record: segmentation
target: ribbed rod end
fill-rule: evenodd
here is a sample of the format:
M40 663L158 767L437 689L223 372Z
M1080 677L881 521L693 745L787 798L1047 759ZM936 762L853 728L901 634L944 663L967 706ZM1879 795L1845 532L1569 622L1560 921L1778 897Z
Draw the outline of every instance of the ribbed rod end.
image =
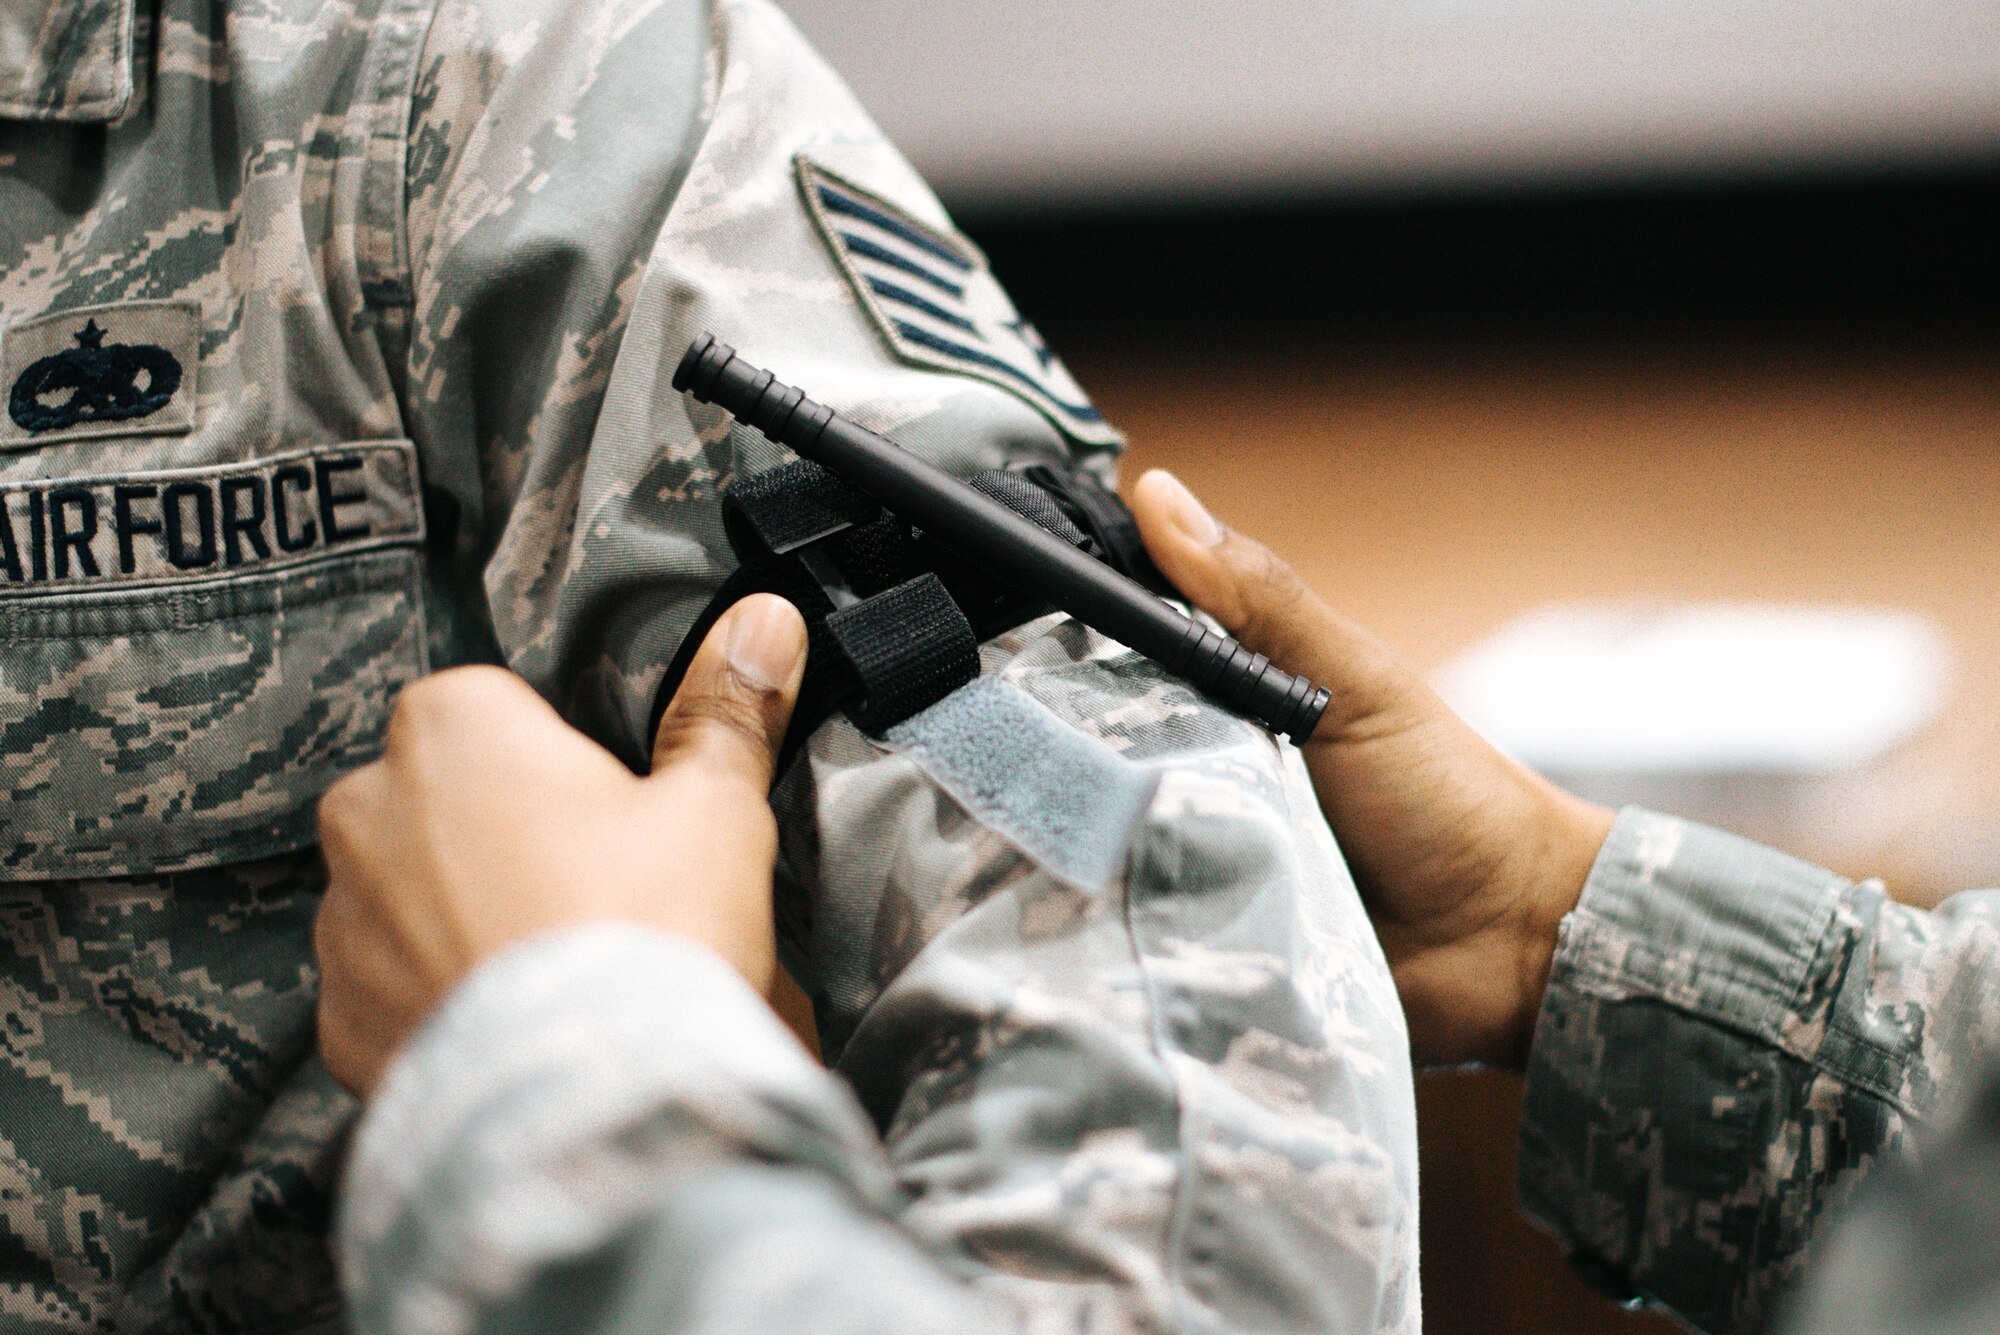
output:
M677 391L690 393L703 402L710 402L716 380L735 355L734 348L720 342L710 333L704 332L690 344L676 368L671 383Z

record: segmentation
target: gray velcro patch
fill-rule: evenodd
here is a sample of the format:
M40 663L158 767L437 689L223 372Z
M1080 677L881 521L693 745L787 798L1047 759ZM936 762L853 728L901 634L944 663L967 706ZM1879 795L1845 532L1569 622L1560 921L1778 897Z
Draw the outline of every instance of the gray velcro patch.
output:
M1158 784L1157 772L1120 757L1099 742L1063 722L1046 707L1007 682L988 677L975 680L889 731L885 743L913 760L970 815L1011 842L1056 876L1075 887L1102 893L1119 877Z

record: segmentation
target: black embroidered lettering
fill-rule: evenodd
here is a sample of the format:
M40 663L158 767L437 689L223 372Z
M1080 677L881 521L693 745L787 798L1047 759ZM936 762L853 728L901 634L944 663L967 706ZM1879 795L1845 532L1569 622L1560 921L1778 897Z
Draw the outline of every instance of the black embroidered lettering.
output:
M271 477L271 496L276 538L279 548L288 553L301 551L312 547L317 540L317 529L312 519L306 517L297 533L292 531L286 493L288 482L295 484L294 489L302 498L312 487L312 473L304 466L295 464L278 468Z
M0 494L0 568L11 582L22 582L23 575L5 492Z
M245 540L259 558L270 558L271 551L263 531L266 505L263 478L256 476L226 478L221 481L219 495L225 564L234 566L242 563L240 540ZM248 499L248 510L239 514L239 498Z
M134 514L132 507L134 501L157 498L157 488L152 484L116 485L113 490L113 525L117 538L121 573L131 574L137 571L133 540L137 535L160 534L163 529L158 521L142 518Z
M334 489L337 475L362 470L363 462L358 456L349 455L314 461L321 526L325 541L328 545L344 539L366 537L371 533L371 526L365 522L353 527L342 527L336 511L342 505L365 501L366 490L360 487L344 490Z
M98 530L97 500L93 493L81 487L67 487L51 491L48 502L48 520L55 578L60 579L70 577L73 556L78 575L95 578L100 572L91 544ZM73 527L66 515L66 510L75 507L77 518Z
M46 550L46 530L43 493L31 490L28 494L29 502L31 553L31 567L34 580L38 582L48 579L48 564Z
M57 477L0 486L0 591L53 581L72 587L85 580L126 583L211 575L308 558L333 544L358 548L389 540L418 544L422 530L396 504L377 509L377 487L399 488L406 478L394 470L385 478L374 471L369 445L362 443L320 458L304 452L272 460L118 477Z
M213 493L207 483L187 481L168 485L160 495L167 557L176 567L185 570L213 566L217 558ZM191 548L186 542L184 501L192 501L200 541Z

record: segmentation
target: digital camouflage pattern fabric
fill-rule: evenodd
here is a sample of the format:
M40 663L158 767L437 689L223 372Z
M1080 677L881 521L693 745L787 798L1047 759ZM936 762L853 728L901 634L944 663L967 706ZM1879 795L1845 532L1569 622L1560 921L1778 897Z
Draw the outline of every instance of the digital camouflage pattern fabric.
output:
M5 1241L0 1327L10 1331L294 1329L303 1318L332 1325L330 1269L321 1240L333 1190L335 1136L351 1114L351 1103L313 1060L310 936L321 884L316 854L309 851L245 866L148 877L0 885L0 980L7 1024L0 1042L0 1225Z
M334 776L371 755L398 687L428 668L478 659L510 664L593 736L636 765L663 665L731 563L718 505L731 478L781 462L773 446L670 391L671 367L694 332L709 327L868 425L958 471L1064 456L1105 469L1117 442L983 270L962 352L886 338L803 189L823 177L868 200L878 251L923 234L979 265L925 187L769 4L649 0L240 0L236 3L40 0L0 13L0 338L9 421L0 445L0 612L10 631L0 677L7 1021L0 1050L0 1325L32 1331L316 1330L338 1321L323 1233L349 1108L311 1057L312 803ZM1414 1129L1403 1033L1386 970L1294 757L1103 643L1058 622L998 653L992 670L1098 766L1122 765L1149 823L1115 879L1101 846L1073 859L1017 793L951 795L923 745L877 747L836 723L782 789L789 951L939 1243L929 1263L987 1280L1023 1318L1149 1329L1207 1310L1216 1322L1416 1330ZM1185 905L1173 888L1188 865L1215 869ZM1061 880L1050 867L1096 866L1086 886ZM986 355L1028 377L971 374Z
M1939 1155L1943 1127L2000 1064L2000 890L1964 891L1929 913L1890 901L1879 882L1855 883L1767 848L1679 820L1635 810L1622 814L1563 933L1530 1059L1518 1164L1523 1205L1559 1235L1585 1274L1617 1296L1659 1303L1705 1332L1766 1330L1791 1285L1811 1272L1816 1232L1884 1161L1910 1154L1937 1172L1980 1171ZM1907 1284L1876 1310L1902 1310L1903 1329L1948 1329L1953 1296ZM1899 1226L1878 1208L1857 1218L1847 1254L1888 1247ZM1961 1258L2000 1248L1993 1214L1959 1241ZM1847 1329L1836 1323L1803 1327L1816 1333ZM1830 1271L1825 1283L1853 1288Z
M310 845L313 797L336 775L373 754L392 692L426 666L422 499L392 367L403 304L400 146L425 13L412 6L134 4L129 0L25 0L0 9L0 600L0 1321L9 1332L331 1329L337 1317L325 1237L340 1137L353 1109L313 1060L310 936L322 875Z
M1927 1141L1920 1160L1890 1162L1867 1190L1857 1193L1854 1207L1830 1219L1827 1238L1818 1242L1809 1281L1785 1308L1782 1330L1800 1335L1985 1335L2000 1328L2000 1069L1951 1100L1954 1107Z
M1169 1221L1139 1185L1166 1176L1148 1133L1070 1150L1074 1113L1034 1096L1022 1070L1073 1044L1097 1048L1078 1069L1096 1133L1107 1110L1146 1104L1121 1092L1120 1021L1159 997L1115 967L1079 1006L1033 969L980 970L967 949L997 906L1032 960L1092 916L1072 887L1035 913L1009 881L964 906L921 899L948 927L910 942L924 952L875 993L836 1063L853 1084L823 1074L722 962L674 939L631 928L587 928L521 946L475 973L392 1070L359 1135L346 1216L347 1264L365 1328L417 1332L565 1327L610 1335L720 1330L1368 1329L1368 1313L1288 1305L1315 1283L1350 1297L1368 1282L1337 1263L1369 1222L1341 1187L1354 1165L1314 1174L1301 1159L1313 1113L1293 1108L1301 1133L1260 1165L1211 1141L1194 1159L1236 1169L1188 1176ZM1708 1332L1765 1331L1789 1281L1802 1281L1774 1327L1814 1335L1983 1335L2000 1315L2000 1070L1993 1069L1996 892L1970 892L1928 915L1771 850L1649 812L1623 814L1566 931L1532 1058L1521 1159L1523 1199L1564 1236L1587 1273L1619 1296L1661 1303ZM1274 1047L1260 1042L1211 1067L1186 1047L1162 1049L1186 1110L1229 1108L1228 1089L1272 1088ZM956 1054L933 1066L943 1097L869 1106L875 1047L900 1060L914 1043ZM972 1034L927 1029L936 997L977 999L1004 1024ZM1199 960L1197 896L1177 895L1169 955ZM1163 780L1139 849L1186 837ZM858 779L853 743L817 739L814 761L837 784ZM1263 1244L1261 1271L1203 1233L1219 1217ZM1037 1262L1080 1241L1091 1260L1051 1292ZM1149 858L1140 852L1118 911L1132 916ZM1164 963L1138 935L1131 955L1141 974ZM982 1178L970 1200L935 1191ZM1032 629L1002 651L1034 655ZM1073 1219L1058 1241L1043 1232L1051 1218ZM1324 1229L1293 1231L1303 1207Z

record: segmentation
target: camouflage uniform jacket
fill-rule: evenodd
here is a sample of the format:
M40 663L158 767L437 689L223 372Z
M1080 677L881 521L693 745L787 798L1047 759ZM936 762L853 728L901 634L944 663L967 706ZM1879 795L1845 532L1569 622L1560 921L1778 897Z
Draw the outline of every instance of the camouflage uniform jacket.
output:
M1961 892L1930 913L1890 901L1879 882L1854 883L1773 850L1686 822L1635 810L1621 815L1564 930L1531 1052L1517 1162L1523 1206L1559 1234L1583 1272L1618 1297L1657 1303L1704 1331L1746 1333L1771 1326L1795 1280L1806 1279L1797 1329L1814 1333L2000 1330L2000 1076L2000 890ZM1842 1206L1887 1159L1899 1160L1888 1194L1861 1193L1851 1217ZM1843 1220L1825 1256L1814 1234L1827 1217Z
M348 1106L312 1056L313 802L333 778L374 753L395 689L429 667L480 659L510 664L590 734L636 765L662 666L731 565L717 498L733 477L780 463L779 451L669 388L678 352L702 328L907 446L960 471L1065 456L1105 469L1119 442L904 163L766 0L8 0L0 14L0 720L0 1325L11 1331L282 1331L337 1321L324 1229ZM717 1322L740 1285L785 1274L794 1234L745 1231L764 1198L791 1202L800 1264L826 1263L826 1240L880 1241L845 1280L926 1301L943 1266L1001 1309L1062 1329L1417 1329L1414 1120L1406 1037L1385 964L1295 755L1073 623L1050 618L988 645L983 679L879 741L838 719L822 728L779 788L787 959L816 997L833 1078L779 1069L779 1039L717 1002L715 1048L801 1091L780 1113L716 1093L692 1142L672 1114L610 1127L629 1165L575 1161L582 1204L519 1216L559 1231L483 1257L470 1302L414 1297L395 1319L457 1326L496 1293L567 1293L667 1234L623 1202L651 1181L689 1211L689 1228L756 1266L714 1274ZM713 970L657 944L641 973L678 1007ZM503 1068L458 1067L440 1106L471 1107ZM549 1058L574 1005L522 1040L520 1063ZM612 1018L621 1011L583 972L551 970ZM477 1175L449 1155L408 1155L405 1170Z

